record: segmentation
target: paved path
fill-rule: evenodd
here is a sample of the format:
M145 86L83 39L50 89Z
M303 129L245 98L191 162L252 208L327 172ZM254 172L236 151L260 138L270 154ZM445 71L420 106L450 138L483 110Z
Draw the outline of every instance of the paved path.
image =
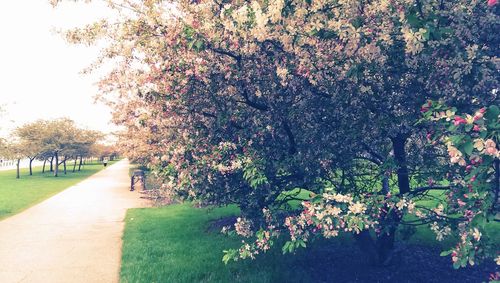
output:
M73 283L80 282L92 283L96 282L118 282L122 242L121 238L124 226L124 216L128 208L144 206L145 202L139 198L138 192L129 192L128 161L122 160L76 185L33 207L21 213L0 222L0 283L21 282L41 282L46 283L69 282Z

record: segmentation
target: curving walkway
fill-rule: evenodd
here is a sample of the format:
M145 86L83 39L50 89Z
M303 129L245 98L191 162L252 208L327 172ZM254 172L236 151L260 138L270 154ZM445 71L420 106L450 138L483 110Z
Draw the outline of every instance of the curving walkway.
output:
M129 192L128 161L122 160L76 185L25 211L0 222L0 283L19 282L41 282L45 283L70 282L118 282L125 212L128 208L145 206L145 201L140 199L138 192Z

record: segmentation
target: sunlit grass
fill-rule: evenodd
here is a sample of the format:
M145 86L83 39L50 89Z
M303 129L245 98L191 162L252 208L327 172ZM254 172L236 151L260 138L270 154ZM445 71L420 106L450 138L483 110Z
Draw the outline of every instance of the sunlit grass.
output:
M238 239L226 237L217 231L208 231L209 222L217 218L238 214L238 210L234 206L210 210L193 208L188 204L179 204L160 208L130 209L127 214L123 249L121 275L121 282L260 282L310 282L310 275L292 267L301 265L302 258L300 254L283 257L279 248L260 256L260 260L254 261L248 260L224 265L222 258L224 249L240 247L241 243Z
M72 166L68 166L67 174L63 174L62 165L59 173L59 177L53 177L52 172L41 173L41 167L34 168L33 172L33 176L29 176L29 169L21 169L21 178L17 180L15 170L0 171L0 219L6 218L34 205L83 180L104 168L102 164L97 163L95 164L88 164L83 167L80 172L72 173Z

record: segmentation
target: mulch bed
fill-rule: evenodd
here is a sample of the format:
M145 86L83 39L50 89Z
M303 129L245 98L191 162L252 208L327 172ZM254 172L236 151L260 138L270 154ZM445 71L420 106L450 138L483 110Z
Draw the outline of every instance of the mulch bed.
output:
M301 261L305 269L304 272L310 272L316 282L394 282L402 283L405 282L437 282L441 283L448 282L488 282L490 274L499 270L493 261L484 262L480 265L471 267L463 268L457 270L453 269L450 256L441 258L439 249L423 246L411 245L404 248L396 261L391 265L384 267L376 267L368 264L365 256L359 249L350 245L341 245L337 243L321 249L316 249L311 253L304 252Z
M237 220L237 216L232 216L228 217L225 217L214 220L209 222L209 224L206 230L206 232L216 232L214 233L220 232L223 227L227 227L228 226L233 227Z

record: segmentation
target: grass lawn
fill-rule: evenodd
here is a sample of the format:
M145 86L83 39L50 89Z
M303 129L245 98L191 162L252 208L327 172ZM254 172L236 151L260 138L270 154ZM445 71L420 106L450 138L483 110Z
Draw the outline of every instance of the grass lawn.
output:
M80 172L71 173L72 166L68 166L68 173L64 175L61 165L59 177L56 178L52 176L52 172L41 173L41 167L35 167L33 170L33 176L29 176L29 169L21 169L21 179L15 179L16 174L15 170L0 171L0 219L4 219L32 206L83 180L104 168L102 164L86 164Z
M127 212L120 277L122 283L151 282L372 282L374 278L391 278L382 282L463 282L479 282L486 281L494 264L482 265L467 269L453 270L449 258L439 256L440 251L433 243L437 242L427 234L417 235L411 242L423 242L431 245L409 247L402 257L402 264L386 268L368 267L363 255L354 244L350 236L342 235L332 240L317 239L308 249L299 250L294 254L281 255L281 243L269 252L259 256L258 261L246 260L223 265L222 258L224 249L240 247L241 243L238 239L225 236L216 231L209 231L210 222L219 218L238 214L238 210L233 207L210 209L193 208L188 204L178 204L159 208L132 209Z
M238 210L230 207L211 210L193 208L188 204L178 204L160 208L130 209L126 217L126 229L123 237L124 241L121 274L121 282L263 282L304 281L310 281L308 275L300 270L290 271L285 275L279 270L284 270L296 263L297 258L293 256L281 257L281 252L277 249L262 256L262 260L254 261L242 261L225 265L222 261L222 250L231 247L238 247L241 241L229 238L215 231L207 231L209 221L225 216L237 214ZM273 260L280 255L280 261Z

